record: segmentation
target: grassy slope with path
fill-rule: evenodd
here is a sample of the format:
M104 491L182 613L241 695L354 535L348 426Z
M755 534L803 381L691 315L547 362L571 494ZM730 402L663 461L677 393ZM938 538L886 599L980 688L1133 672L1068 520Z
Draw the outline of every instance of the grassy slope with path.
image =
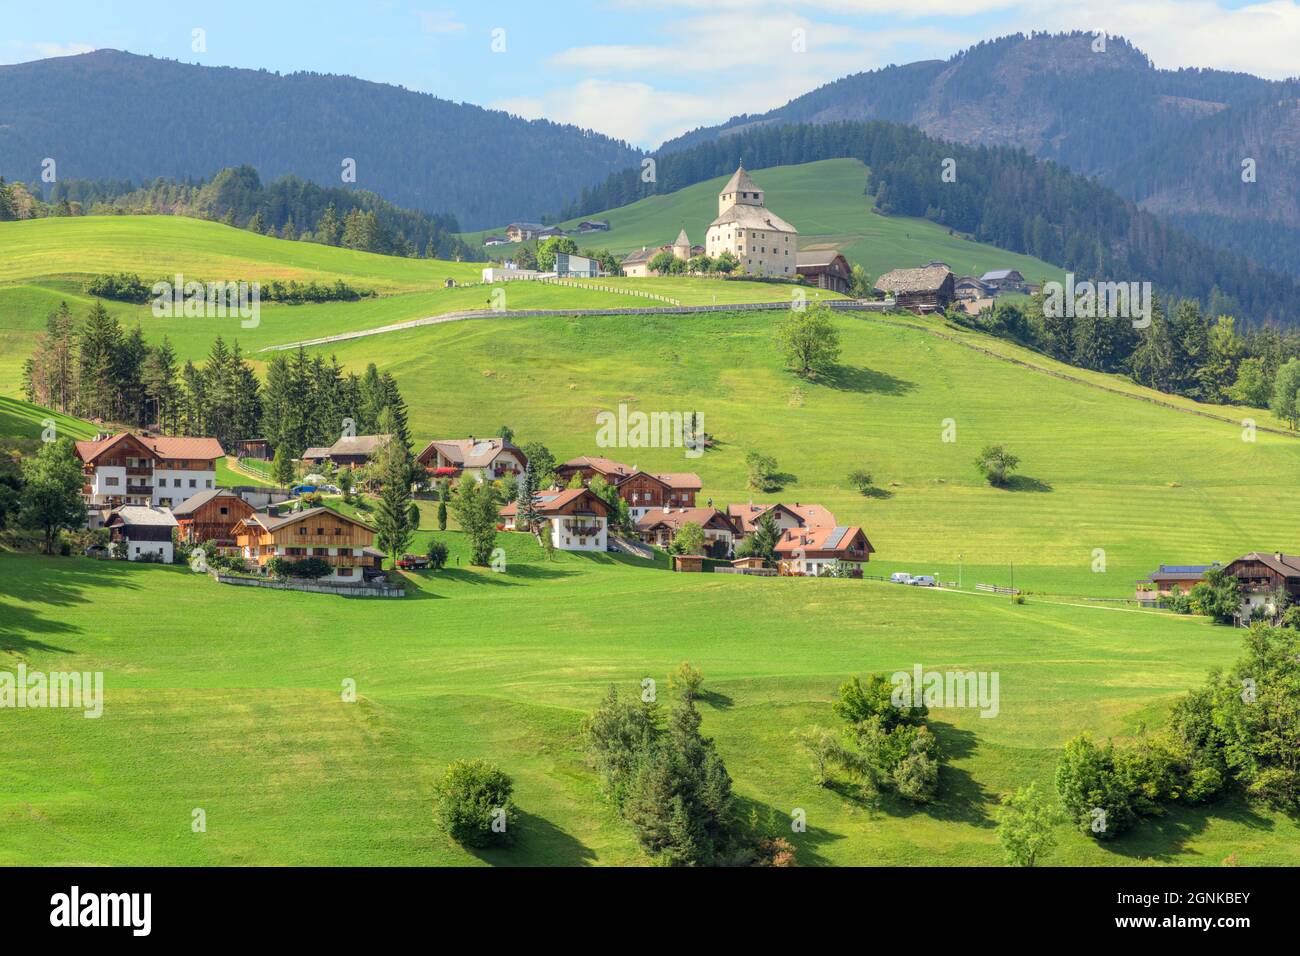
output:
M798 228L800 249L826 243L837 245L852 262L861 263L873 279L889 269L919 266L932 259L947 261L957 274L979 273L1000 268L1016 268L1032 281L1060 276L1064 270L1039 260L951 235L948 228L926 220L874 214L871 199L864 194L868 170L859 160L834 159L798 165L751 170L754 180L765 190L767 206ZM574 237L581 248L607 248L620 254L673 242L683 225L693 243L703 245L707 226L717 215L717 195L729 177L724 175L663 196L655 196L586 218L608 220L611 230ZM481 241L485 235L504 233L504 227L465 235L467 241ZM509 244L488 249L493 256L509 255L518 245ZM572 229L582 220L577 219L559 225Z

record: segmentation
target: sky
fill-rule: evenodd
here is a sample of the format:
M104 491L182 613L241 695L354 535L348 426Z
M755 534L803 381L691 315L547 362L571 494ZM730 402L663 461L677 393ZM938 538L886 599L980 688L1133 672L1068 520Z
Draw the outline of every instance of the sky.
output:
M1031 30L1099 30L1129 38L1160 67L1195 66L1244 71L1276 79L1300 74L1300 0L739 0L503 0L469 3L458 0L361 0L176 2L172 0L50 0L7 6L0 35L0 65L109 48L209 65L346 74L538 118L572 123L648 148L694 127L718 123L738 114L763 112L841 76L896 63L949 56L982 39Z

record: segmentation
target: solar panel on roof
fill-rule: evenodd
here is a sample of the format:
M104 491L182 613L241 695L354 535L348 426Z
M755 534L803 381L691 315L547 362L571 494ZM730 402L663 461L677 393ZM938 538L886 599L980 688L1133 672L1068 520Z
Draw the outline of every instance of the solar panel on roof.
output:
M823 547L826 549L833 549L839 546L840 542L849 529L847 526L836 526L829 535Z

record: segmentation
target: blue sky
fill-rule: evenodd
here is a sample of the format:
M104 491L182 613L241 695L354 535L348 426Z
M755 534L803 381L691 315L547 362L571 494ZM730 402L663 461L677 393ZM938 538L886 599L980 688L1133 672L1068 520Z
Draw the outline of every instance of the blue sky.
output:
M237 0L218 2L53 0L12 6L4 12L0 64L108 47L211 65L350 74L518 113L580 124L649 148L685 130L745 112L760 112L843 75L893 63L950 55L980 39L1032 29L1102 29L1129 37L1161 67L1198 66L1243 70L1275 78L1300 74L1300 4L1295 0L756 0L580 0L465 2L458 0L320 0L314 3ZM202 30L205 49L195 51L194 30Z

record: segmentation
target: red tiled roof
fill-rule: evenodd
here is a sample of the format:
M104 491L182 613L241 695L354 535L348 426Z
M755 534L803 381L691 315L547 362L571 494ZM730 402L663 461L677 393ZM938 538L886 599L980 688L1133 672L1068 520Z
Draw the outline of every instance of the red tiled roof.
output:
M183 459L212 460L223 457L225 453L217 439L209 437L159 436L136 435L124 432L99 441L76 441L76 452L83 461L90 462L129 436L138 441L161 459Z
M794 529L787 530L775 547L777 553L791 553L795 551L841 553L848 551L848 545L862 532L865 545L864 550L868 553L874 553L874 548L858 526L824 526L822 527ZM831 542L835 542L835 546L829 546Z

